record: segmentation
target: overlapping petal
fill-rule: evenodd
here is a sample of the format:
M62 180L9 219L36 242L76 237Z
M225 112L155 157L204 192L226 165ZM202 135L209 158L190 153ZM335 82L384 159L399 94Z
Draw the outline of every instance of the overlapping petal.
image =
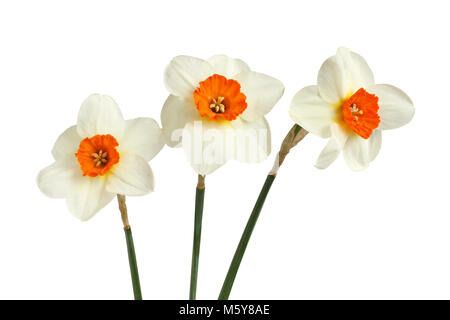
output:
M82 139L78 133L77 126L72 126L63 132L58 138L54 145L52 150L52 154L55 160L68 161L75 161L74 155L77 151L79 147L80 143Z
M106 190L106 178L97 178L83 177L80 170L78 175L71 180L73 186L71 188L68 193L66 202L70 212L76 217L82 221L86 221L93 217L94 215L104 207L114 198L115 194L111 193Z
M227 140L232 135L233 129L228 122L208 121L201 121L195 120L186 124L186 125L183 131L182 142L183 149L187 159L192 168L199 174L204 175L211 173L223 165L231 158L230 150L227 146Z
M239 59L231 58L225 55L216 55L208 59L208 63L209 62L213 68L213 72L217 74L225 76L226 78L233 79L235 75L239 74L239 73L251 71L250 70L249 66L243 61Z
M213 69L210 63L204 60L198 58L187 56L177 56L170 62L165 71L164 76L164 80L166 87L170 93L183 99L187 99L191 98L200 81L204 80L213 74Z
M152 171L146 160L137 155L129 153L125 153L121 155L120 162L115 167L107 179L107 191L116 194L127 195L131 196L144 195L154 190L154 180Z
M393 86L385 84L379 84L368 87L368 91L374 94L379 98L378 103L380 108L378 112L381 120L380 127L383 130L393 129L398 128L410 122L414 115L415 111L412 101L403 91Z
M369 146L369 157L370 161L374 160L378 154L381 148L382 142L382 134L381 130L374 130L371 136L368 140Z
M91 137L100 134L110 134L120 141L125 127L125 122L121 112L117 104L110 96L97 94L91 94L82 104L78 116L77 129L79 134L82 138Z
M382 141L382 137L381 130L374 130L372 134L369 139L364 139L353 133L349 135L344 147L344 157L346 162L352 170L356 171L360 171L366 169L371 161L375 159L378 154L380 150Z
M323 138L327 138L331 136L330 127L331 123L337 118L337 108L333 106L329 103L323 100L318 91L318 86L308 86L299 91L294 97L291 103L289 113L292 119L306 130Z
M266 119L264 117L254 121L248 121L241 119L237 119L231 123L233 139L232 142L228 146L229 150L227 151L231 158L242 162L251 163L259 162L265 160L271 152L271 134L269 125Z
M163 134L165 142L168 146L173 147L179 146L182 136L183 129L187 123L201 118L193 101L189 101L183 100L176 96L170 95L165 102L161 112L161 121L163 129Z
M371 159L370 158L369 142L367 139L363 139L356 134L352 132L349 136L344 147L343 152L344 158L347 164L352 170L357 171L361 171L367 168Z
M316 167L320 169L325 169L335 161L341 152L345 145L350 135L350 131L343 121L333 121L330 126L330 131L331 137L327 144L320 154L316 162Z
M373 73L364 59L356 53L352 52L345 48L339 48L335 56L331 57L324 62L319 71L318 80L319 91L322 98L326 101L332 104L336 104L347 98L357 90L360 88L368 87L374 83Z
M135 118L137 119L127 120L124 133L119 145L119 151L131 152L140 156L147 161L149 161L161 150L164 145L164 141L162 133L162 130L159 125L155 120L148 118Z
M249 121L255 121L267 114L275 105L284 93L284 86L281 81L267 75L260 73L251 71L249 72L243 72L235 76L234 79L240 83L242 92L246 95L247 108L241 115L242 119Z
M316 162L315 166L319 169L325 169L329 167L338 157L341 152L342 149L336 139L332 138L330 138L328 142L324 148L321 152Z
M342 121L334 121L330 126L331 135L336 141L339 145L341 149L343 148L351 132L347 125Z
M37 180L38 186L43 193L48 196L54 198L65 198L69 192L74 186L72 180L78 175L80 170L78 164L73 162L57 161L56 162L40 171Z

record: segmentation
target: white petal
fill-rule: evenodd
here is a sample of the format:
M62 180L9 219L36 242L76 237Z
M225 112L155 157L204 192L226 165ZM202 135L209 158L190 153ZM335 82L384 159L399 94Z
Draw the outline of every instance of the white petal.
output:
M181 139L183 130L186 124L196 119L200 119L199 113L193 101L189 101L183 100L171 94L167 99L161 111L161 120L164 139L166 144L172 147L179 146Z
M90 137L100 134L112 134L115 138L120 140L125 126L125 122L118 106L112 98L106 95L92 94L83 102L78 115L78 127L77 127L79 135L83 138Z
M284 92L284 87L281 81L264 74L250 71L241 73L235 76L235 79L241 84L241 90L246 96L247 106L246 110L242 113L241 117L248 121L254 121L262 117L270 111L282 96Z
M170 93L184 99L192 97L195 90L198 86L199 82L203 81L213 74L213 68L207 61L193 57L187 56L176 56L170 63L165 70L164 79L166 87Z
M236 160L249 163L259 162L265 160L271 152L271 134L269 125L265 118L261 118L255 121L247 121L238 118L230 123L235 132L230 132L233 136L228 137L227 152L229 154L229 158L233 158Z
M410 122L414 115L415 111L412 100L402 91L394 86L384 84L377 84L367 88L368 92L375 94L379 99L378 103L380 108L379 111L380 121L381 119L380 127L382 130L393 129L400 127Z
M231 126L229 122L207 121L194 120L188 123L183 130L182 145L186 156L189 163L197 173L203 175L210 174L225 163L230 157L229 151L235 149L227 147L227 140L234 130Z
M243 60L231 58L225 55L216 55L207 60L213 66L214 73L222 75L228 78L232 78L236 75L242 72L250 71L249 67Z
M50 197L55 198L65 198L68 193L73 186L73 179L81 173L79 165L71 165L64 161L57 161L51 165L41 170L37 178L37 182L40 189L44 194Z
M112 193L132 196L139 195L144 195L154 190L154 180L152 171L146 160L141 157L140 156L128 153L120 154L120 161L113 169L107 180L107 190Z
M356 134L352 133L348 138L343 151L344 157L348 165L352 170L357 171L365 170L368 166L370 161L370 156L369 143L368 139L364 139Z
M342 150L351 132L347 125L342 121L336 121L338 122L333 122L330 126L331 135L336 141L339 145Z
M319 169L325 169L329 167L338 157L342 149L336 139L332 138L331 138L320 154L316 162L315 166Z
M67 197L67 205L71 213L76 217L83 221L89 220L91 218L111 201L115 195L106 191L106 181L105 177L97 177L93 178L86 176L82 176L81 171L74 181L75 186L71 188Z
M369 157L370 161L374 160L378 154L381 148L382 142L382 135L381 130L374 130L368 140L369 146Z
M145 159L146 161L150 161L162 148L164 145L164 140L162 135L162 131L158 124L155 120L148 118L136 118L138 119L127 120L123 137L119 143L118 150L138 155Z
M337 116L337 109L327 102L324 101L319 95L317 86L308 86L299 91L294 97L291 103L289 113L293 121L301 126L308 131L323 138L326 138L330 137L330 125Z
M339 48L336 55L331 57L325 61L319 71L318 80L319 92L323 99L332 104L339 103L355 92L360 88L369 86L374 83L373 73L364 59L357 54L352 52L345 48Z
M76 159L75 154L78 150L80 143L82 139L78 133L77 126L72 126L62 133L58 138L52 150L52 154L55 160L68 161L75 161Z

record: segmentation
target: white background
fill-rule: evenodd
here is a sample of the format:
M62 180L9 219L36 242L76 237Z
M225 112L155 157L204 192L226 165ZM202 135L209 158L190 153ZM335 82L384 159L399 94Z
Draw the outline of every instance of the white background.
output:
M159 120L161 107L168 94L162 80L164 68L175 55L185 54L205 58L220 53L243 59L254 70L274 76L285 83L285 94L268 116L273 135L273 152L266 161L255 165L231 162L206 178L206 192L198 290L199 299L216 299L241 233L283 137L293 124L288 115L288 108L293 95L304 86L315 84L319 66L342 45L364 56L374 72L376 82L393 84L407 92L415 103L416 115L410 124L401 129L385 132L381 153L365 172L353 173L341 158L324 172L312 166L326 141L310 135L291 152L280 170L259 220L240 269L231 296L235 299L375 299L450 298L449 133L449 28L447 1L210 1L5 1L0 3L0 128L1 140L0 298L85 299L130 299L132 294L124 234L116 201L111 203L90 221L82 223L70 215L63 200L53 200L40 193L35 181L38 171L53 161L50 151L58 135L75 123L79 105L91 93L97 92L112 95L121 107L125 118L147 116ZM133 230L144 299L183 299L188 298L196 175L188 165L181 150L166 148L151 162L156 178L156 191L148 196L128 199L130 221Z

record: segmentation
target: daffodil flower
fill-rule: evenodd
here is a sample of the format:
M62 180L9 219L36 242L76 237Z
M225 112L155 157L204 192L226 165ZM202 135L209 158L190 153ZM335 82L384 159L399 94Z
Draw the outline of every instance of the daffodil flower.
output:
M267 158L271 151L270 128L264 116L273 108L284 92L284 86L279 80L263 74L252 71L245 62L222 55L217 55L207 60L186 56L178 56L173 59L165 70L164 81L170 94L163 107L161 115L164 136L167 144L172 147L182 146L190 164L198 174L195 207L194 238L191 274L190 299L196 299L196 293L203 207L205 187L205 175L213 172L231 159L246 162L257 162Z
M290 116L298 124L308 131L323 138L331 138L317 160L316 167L323 169L327 167L336 160L342 150L346 162L351 169L357 171L365 169L378 154L381 147L382 135L381 131L398 128L408 123L412 118L415 112L411 99L401 90L393 86L385 84L375 84L373 74L365 60L359 55L344 48L339 48L336 54L325 61L319 71L317 85L306 87L298 92L293 99L290 108Z
M296 123L289 132L283 142L272 169L269 173L263 186L239 243L220 292L219 299L224 300L228 299L232 289L236 275L252 233L269 191L280 167L290 150L295 146L310 132L324 138L331 138L319 157L316 166L322 169L328 167L339 155L342 149L346 161L350 168L356 171L365 169L368 165L377 155L381 146L381 130L394 129L406 124L411 120L414 114L414 107L409 97L398 88L386 84L375 85L372 73L365 60L360 56L344 48L339 48L336 55L326 60L319 71L318 80L318 85L306 87L298 92L293 99L290 108L290 116Z
M148 162L160 151L164 144L161 129L155 120L147 118L139 118L125 121L120 110L112 98L105 95L93 94L84 101L79 112L77 125L70 127L57 139L52 151L55 162L40 172L38 176L38 185L42 192L51 198L66 198L68 208L73 215L83 221L91 218L117 195L126 238L133 289L135 299L142 299L139 277L131 229L128 220L127 210L125 202L125 195L133 196L144 195L153 190L154 184L153 174Z
M257 162L265 159L270 152L270 128L264 116L273 108L284 92L284 86L280 81L267 75L250 70L247 64L240 60L221 55L217 55L207 60L186 56L178 56L173 59L165 70L164 81L170 95L163 106L161 117L164 135L167 144L172 147L182 145L189 162L199 175L209 174L221 166L228 160L233 159L246 162Z
M110 97L105 95L93 94L84 101L79 112L77 125L70 127L59 136L53 148L52 152L55 162L40 172L38 176L38 185L42 192L51 198L65 198L70 212L76 217L83 221L90 219L113 199L117 194L132 196L144 195L152 191L154 187L154 180L152 171L148 163L161 149L164 144L160 127L155 120L147 118L139 118L125 121L116 102Z

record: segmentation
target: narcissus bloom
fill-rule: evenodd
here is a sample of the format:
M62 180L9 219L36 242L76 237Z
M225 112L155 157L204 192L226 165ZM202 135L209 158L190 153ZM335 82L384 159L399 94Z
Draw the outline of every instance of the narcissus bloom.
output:
M293 120L308 131L321 137L330 139L317 160L316 167L323 169L328 167L338 156L342 150L346 161L350 168L356 171L365 169L368 165L377 155L381 146L381 131L400 127L408 123L414 115L414 108L411 99L402 91L394 86L383 84L374 84L374 78L371 70L365 60L359 55L344 48L339 48L336 55L326 60L318 72L318 85L306 87L298 92L293 98L290 109L290 115Z
M270 129L264 115L270 111L283 94L284 86L279 80L263 74L251 71L247 64L240 60L218 55L206 60L185 56L174 57L166 69L164 78L167 89L171 92L162 109L161 118L166 143L172 147L182 145L191 165L198 173L204 175L212 172L231 159L247 162L253 162L260 161L266 158L270 152Z
M164 144L161 129L155 120L147 118L139 118L131 120L124 120L120 109L112 98L105 95L93 94L84 101L79 112L77 125L71 127L64 132L57 140L52 151L55 162L40 172L38 176L38 185L42 192L48 196L55 198L66 198L68 208L73 215L84 221L89 219L113 199L116 194L133 196L145 194L153 190L154 184L153 174L148 162L160 151Z

